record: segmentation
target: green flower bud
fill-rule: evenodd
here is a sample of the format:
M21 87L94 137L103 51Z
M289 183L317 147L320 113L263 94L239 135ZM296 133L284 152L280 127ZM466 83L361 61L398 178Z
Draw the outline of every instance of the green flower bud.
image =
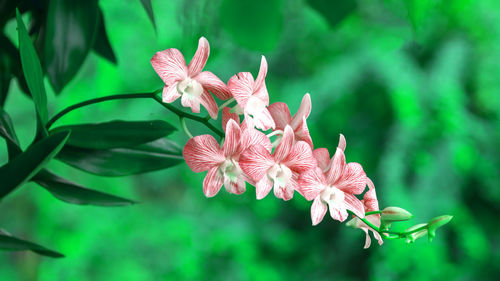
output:
M433 241L431 240L435 237L435 233L438 228L450 222L453 217L454 216L446 215L442 215L444 216L439 216L434 218L429 221L428 226L428 231L429 241Z
M424 228L422 229L407 235L406 238L406 242L408 243L412 243L416 240L426 235L428 232L427 228ZM428 224L423 223L422 224L418 224L411 227L405 230L405 232L410 232L412 231L426 226Z
M413 215L407 211L401 208L397 207L386 207L386 208L382 210L381 220L385 222L404 221L411 219Z

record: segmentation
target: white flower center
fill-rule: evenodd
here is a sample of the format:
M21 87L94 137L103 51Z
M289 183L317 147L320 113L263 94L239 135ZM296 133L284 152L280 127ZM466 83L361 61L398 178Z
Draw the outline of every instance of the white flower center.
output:
M344 192L334 186L328 186L322 191L320 195L322 200L327 203L336 206L343 206L345 197Z
M245 108L245 112L253 117L254 117L260 114L265 109L266 105L262 100L254 96L251 96L248 100L246 105Z
M201 96L203 92L203 88L201 84L197 81L188 77L184 80L178 83L177 86L177 90L181 95L185 94L191 97L199 97Z
M242 171L238 163L231 158L230 160L229 158L225 160L225 162L220 165L220 169L219 171L223 174L224 178L225 181L229 180L231 182L236 182L241 175Z
M292 172L287 166L279 164L276 164L268 170L267 174L270 179L273 180L274 186L274 188L285 188L285 187L289 182L292 176Z

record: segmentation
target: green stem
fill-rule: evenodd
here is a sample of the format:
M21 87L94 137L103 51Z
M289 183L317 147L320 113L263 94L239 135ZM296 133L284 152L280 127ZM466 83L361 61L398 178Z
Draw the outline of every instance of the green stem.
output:
M228 100L218 107L219 112L221 110L228 105L235 101L235 98L234 97Z
M58 120L65 115L70 112L76 109L90 105L102 102L113 100L124 99L147 98L152 98L164 107L172 112L181 118L185 118L193 120L203 124L215 133L221 138L224 138L224 133L213 125L207 119L191 114L182 111L167 103L163 103L161 97L158 97L157 94L162 89L149 93L141 93L123 94L113 95L92 99L78 103L74 105L68 107L58 113L47 122L46 127L48 129Z
M184 119L184 117L179 117L180 122L183 129L186 134L189 138L193 138L193 136L187 127L186 123Z
M147 98L154 98L156 92L151 93L143 93L123 94L113 95L92 99L82 102L76 104L68 107L63 110L57 114L48 121L46 125L47 131L55 122L66 114L74 110L85 106L102 102L107 101L121 99Z
M171 111L175 114L181 117L187 118L198 122L203 124L215 133L220 137L224 137L224 133L220 130L218 129L210 123L205 118L190 114L182 111L176 108L170 104L168 103L163 103L162 98L155 95L152 97L160 104L164 107Z
M376 214L380 214L383 212L381 211L373 211L369 212L367 212L366 211L365 216Z

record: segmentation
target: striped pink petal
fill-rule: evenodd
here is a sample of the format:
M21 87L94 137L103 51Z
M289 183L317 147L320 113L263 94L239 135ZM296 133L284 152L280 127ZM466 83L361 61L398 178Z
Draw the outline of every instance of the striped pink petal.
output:
M271 182L267 176L265 176L257 182L256 187L256 197L259 201L260 200L267 196L268 192L269 193L273 186L272 182Z
M349 210L353 212L357 216L361 218L364 218L365 211L364 208L363 203L357 198L353 195L348 193L344 193L345 198L344 201L345 207Z
M151 62L152 66L163 81L167 85L171 85L176 82L187 78L188 73L186 64L183 56L180 51L174 48L170 48L160 52L158 52L152 57Z
M312 205L311 208L311 213L312 225L314 226L320 223L323 219L327 211L327 206L320 198L320 196L317 196L314 200Z
M343 151L345 151L346 146L346 142L345 138L343 134L340 134L339 140L338 147L339 148Z
M286 158L283 163L292 170L299 173L307 171L307 170L315 168L317 165L316 159L313 157L311 149L309 145L306 142L300 141L295 144Z
M188 66L188 72L190 77L194 77L200 73L204 67L209 56L210 50L209 44L206 38L202 37L199 40L198 47L196 52Z
M314 168L300 174L298 182L299 187L298 188L299 193L307 200L312 200L318 196L325 189L326 185L326 180L320 168Z
M327 181L330 185L334 185L339 179L343 172L346 165L346 162L344 152L339 148L337 148L335 153L330 162L330 170L328 170L327 175Z
M272 147L270 139L263 133L253 128L248 128L244 129L241 130L243 130L241 140L241 150L243 151L247 149L248 147L259 144L266 148L270 153L272 148Z
M294 189L293 188L289 186L285 186L284 188L276 187L273 189L275 197L282 199L286 201L287 201L293 198Z
M369 248L371 244L371 240L368 230L368 228L361 228L365 233L366 235L364 249L365 249Z
M311 99L309 94L307 93L303 98L301 102L301 104L296 114L294 115L290 124L295 131L298 127L299 129L300 123L304 121L302 120L308 117L311 111Z
M365 211L368 212L375 211L379 210L379 206L376 194L375 188L372 181L368 178L367 179L367 184L369 188L369 189L364 195L362 200L365 207Z
M218 113L218 107L213 97L208 91L204 90L201 96L200 103L205 107L212 119L217 119Z
M285 126L291 123L291 115L288 107L287 104L281 102L277 102L272 104L268 107L268 109L275 123L277 131L278 130L282 130L286 127Z
M253 145L244 151L241 155L239 160L239 164L244 173L251 177L251 178L257 182L266 177L267 179L266 173L269 168L274 165L275 162L270 153L264 146L260 145Z
M209 71L204 71L199 74L193 78L199 82L203 87L203 88L208 90L212 93L218 98L222 100L226 100L232 97L232 95L229 89L225 83L216 76L216 75Z
M303 119L302 124L301 122L299 126L295 131L295 135L296 141L300 141L298 140L304 141L309 144L310 147L313 148L312 138L311 138L307 125L305 117L303 117Z
M207 174L203 182L203 191L206 197L212 197L216 195L219 191L221 188L223 184L223 176L218 172L218 168L217 166L209 169Z
M318 166L323 172L327 171L330 160L330 158L328 150L325 148L318 148L313 151L313 155L317 161L318 165Z
M230 157L240 152L240 148L241 130L239 126L234 120L230 119L226 126L226 130L225 139L223 146L223 150L224 154L226 157Z
M347 164L340 178L336 183L337 187L341 190L347 193L354 194L360 194L364 191L366 184L366 175L361 165L357 163L352 162L352 163Z
M244 193L246 189L245 182L243 179L237 179L237 181L236 182L226 181L225 180L224 185L227 191L230 193L238 195Z
M200 111L200 107L201 99L198 97L194 97L190 95L186 94L183 94L181 97L181 103L183 107L187 107L191 108L191 111L195 113L199 113Z
M240 124L240 120L239 115L235 113L231 113L229 107L224 107L222 113L222 127L224 131L226 130L226 126L228 121L231 119L232 119L238 124Z
M247 102L250 97L253 93L253 89L255 81L251 73L247 72L240 72L229 79L228 83L228 87L233 96L236 100L238 104L241 108L245 108Z
M285 128L281 141L277 147L276 148L273 155L274 155L275 161L278 163L284 160L288 155L291 151L294 144L294 135L293 131L291 127L287 125Z
M176 82L175 82L169 86L165 85L163 89L162 96L162 101L166 103L171 103L179 98L182 95L178 92L177 87L178 83Z
M255 127L264 131L275 128L275 124L273 119L267 108L263 108L263 109L260 113L255 115L251 117L247 114L246 113L245 118L247 118L251 120L251 122Z
M254 85L254 92L260 91L259 90L263 87L265 87L265 78L267 74L267 71L268 67L267 62L264 56L261 57L261 62L259 72Z
M216 166L225 161L225 158L222 151L217 142L211 135L201 135L190 139L185 146L183 150L183 156L188 166L195 172L201 172L209 169L214 166Z

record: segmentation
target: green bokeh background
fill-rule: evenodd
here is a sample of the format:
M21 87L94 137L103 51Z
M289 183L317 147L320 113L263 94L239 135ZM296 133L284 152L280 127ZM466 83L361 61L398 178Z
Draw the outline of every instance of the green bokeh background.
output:
M116 66L91 52L78 73L58 97L54 95L48 82L49 111L53 114L74 103L110 94L152 91L163 85L148 61L155 52L172 47L180 49L189 61L196 49L198 38L205 35L212 46L207 68L226 81L239 70L257 73L261 55L265 55L269 64L267 83L271 102L284 101L295 113L305 92L311 93L313 109L307 122L316 147L335 148L340 132L347 137L346 160L361 163L376 185L380 206L401 206L416 215L411 223L398 225L401 229L442 214L453 214L454 220L440 231L432 243L419 239L414 245L392 240L363 251L364 233L327 219L318 226L311 227L308 201L297 195L287 203L269 196L257 202L253 186L240 196L229 195L225 191L208 200L202 193L203 173L194 175L185 164L167 170L120 178L107 178L89 175L56 161L50 162L50 168L66 178L89 187L141 201L135 206L112 208L69 205L57 200L37 185L29 182L0 203L0 224L11 232L65 253L65 259L44 258L29 252L0 252L0 280L329 280L495 280L500 273L499 228L500 168L500 5L495 0L405 1L346 1L265 0L243 1L219 0L152 1L157 25L156 33L139 1L100 0L109 37L118 59ZM70 113L59 121L58 125L119 119L136 120L164 119L178 126L176 117L153 101L127 100L100 104ZM28 145L35 131L33 103L14 85L10 91L5 108L11 115L23 147ZM14 20L5 27L11 39L17 41L16 26ZM178 131L174 137L182 146L188 138ZM188 123L194 132L201 134L204 129ZM0 161L7 162L6 150L1 149Z

